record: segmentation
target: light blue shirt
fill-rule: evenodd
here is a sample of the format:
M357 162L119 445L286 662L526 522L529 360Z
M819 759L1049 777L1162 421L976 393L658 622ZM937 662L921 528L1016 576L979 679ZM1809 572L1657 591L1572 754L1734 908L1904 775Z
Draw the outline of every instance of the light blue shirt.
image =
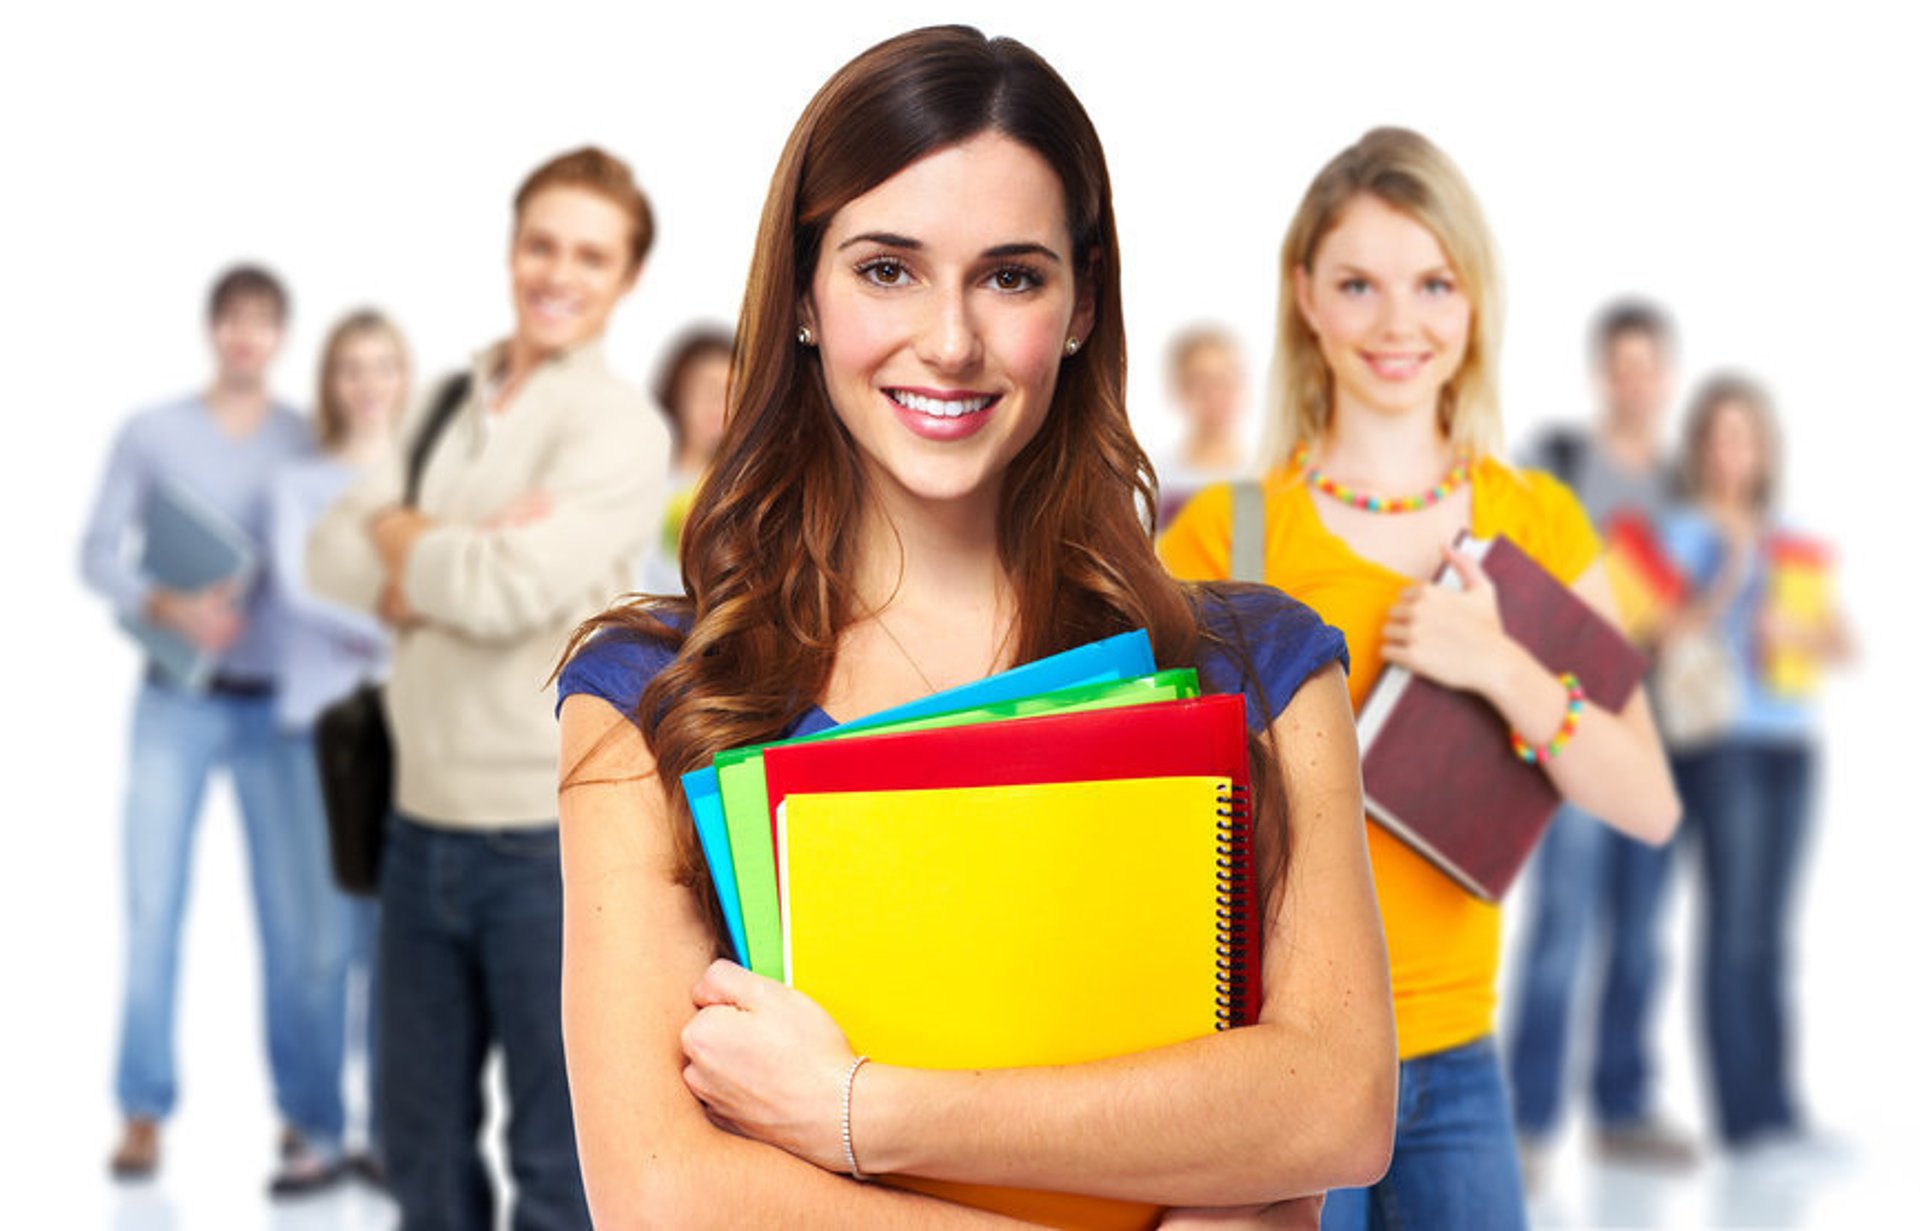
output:
M1800 742L1813 735L1813 711L1805 700L1783 697L1769 690L1762 669L1757 623L1767 599L1770 581L1763 537L1731 603L1718 620L1718 631L1731 651L1738 670L1739 705L1726 737L1753 742ZM1680 509L1662 519L1661 532L1665 551L1696 592L1711 585L1727 561L1727 549L1712 521L1693 510Z
M239 638L217 661L217 673L257 680L274 680L279 667L279 640L287 618L273 595L272 565L267 548L267 490L270 477L283 464L312 454L313 444L306 418L284 404L274 403L263 422L244 438L223 431L203 397L194 395L136 413L117 436L84 533L80 563L84 581L123 614L139 615L154 584L138 567L140 525L151 490L162 480L176 485L226 517L254 543L262 563L240 605L246 624Z
M269 501L270 556L278 600L287 617L282 635L277 710L280 724L289 731L306 732L325 708L368 680L384 677L390 652L387 629L372 615L315 596L305 583L306 541L313 526L329 506L361 475L359 469L334 457L317 457L284 466L272 479Z

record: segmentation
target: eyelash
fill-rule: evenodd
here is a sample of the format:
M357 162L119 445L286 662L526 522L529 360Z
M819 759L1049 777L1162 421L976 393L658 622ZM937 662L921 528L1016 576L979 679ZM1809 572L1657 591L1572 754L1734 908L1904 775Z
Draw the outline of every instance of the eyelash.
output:
M995 289L1007 294L1024 294L1038 289L1046 284L1046 278L1039 270L1024 264L1008 264L994 269L986 277ZM889 289L900 285L910 276L903 261L892 256L877 256L855 264L854 273L875 286ZM998 285L998 279L1009 275L1021 280L1021 286L1007 287ZM890 281L879 279L877 272L884 269L895 271L895 278Z

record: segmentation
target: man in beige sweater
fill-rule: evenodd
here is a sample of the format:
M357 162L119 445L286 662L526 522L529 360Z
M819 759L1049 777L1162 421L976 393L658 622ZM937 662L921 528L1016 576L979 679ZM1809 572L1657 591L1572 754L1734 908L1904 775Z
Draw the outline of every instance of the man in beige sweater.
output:
M619 596L659 516L669 451L663 427L642 394L606 369L599 342L613 310L634 284L652 237L651 210L624 163L591 147L558 157L532 173L516 197L510 260L516 323L513 336L475 356L465 397L431 442L413 507L404 506L405 456L351 490L317 525L308 545L309 581L319 594L378 613L398 630L386 700L395 753L395 808L383 860L381 895L378 1126L404 1227L491 1228L495 1195L477 1147L484 1116L482 1070L494 1043L502 1046L509 1099L508 1158L518 1194L517 1227L586 1227L561 1042L559 1006L561 896L556 815L557 736L548 677L572 628ZM408 446L422 435L424 408L402 430Z

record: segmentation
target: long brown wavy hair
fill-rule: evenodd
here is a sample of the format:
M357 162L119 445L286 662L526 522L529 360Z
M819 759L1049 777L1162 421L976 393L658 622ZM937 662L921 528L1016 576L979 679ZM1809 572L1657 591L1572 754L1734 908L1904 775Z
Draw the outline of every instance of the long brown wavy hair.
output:
M634 598L586 622L569 643L568 658L593 634L640 635L678 646L678 654L645 688L633 717L653 752L675 810L679 879L703 895L716 936L721 926L679 779L726 749L773 740L815 704L830 680L841 635L857 619L855 527L867 494L855 446L829 403L816 351L796 344L799 304L814 275L823 234L837 211L922 158L986 132L1005 134L1045 158L1063 184L1076 285L1092 287L1096 326L1075 356L1062 362L1053 402L1039 432L1009 465L998 514L998 549L1016 598L1015 662L1024 662L1132 628L1147 629L1160 666L1194 664L1202 637L1192 592L1163 571L1139 511L1156 507L1154 474L1128 423L1124 401L1126 362L1118 245L1106 164L1093 124L1066 84L1044 60L1020 43L958 25L917 30L880 43L845 65L810 101L787 142L765 202L739 324L726 427L711 470L688 514L680 539L685 598ZM1271 752L1260 752L1254 786L1266 834L1259 844L1269 907L1285 858L1285 827Z

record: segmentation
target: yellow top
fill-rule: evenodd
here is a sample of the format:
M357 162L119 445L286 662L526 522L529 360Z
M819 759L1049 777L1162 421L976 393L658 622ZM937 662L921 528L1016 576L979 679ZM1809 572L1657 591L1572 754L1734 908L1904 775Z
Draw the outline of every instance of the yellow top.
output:
M1368 822L1368 842L1389 953L1400 1057L1407 1060L1464 1044L1492 1031L1500 930L1499 907L1476 899L1381 826ZM1345 634L1350 658L1349 690L1356 712L1381 671L1381 634L1387 612L1412 579L1359 556L1322 524L1297 467L1288 462L1264 479L1267 524L1266 581L1306 604ZM1599 541L1575 496L1545 472L1518 470L1496 459L1482 458L1471 469L1471 533L1480 538L1502 533L1564 583L1571 583L1598 558ZM1189 579L1223 579L1229 572L1232 490L1221 484L1195 496L1167 529L1159 544L1160 555L1174 575Z

